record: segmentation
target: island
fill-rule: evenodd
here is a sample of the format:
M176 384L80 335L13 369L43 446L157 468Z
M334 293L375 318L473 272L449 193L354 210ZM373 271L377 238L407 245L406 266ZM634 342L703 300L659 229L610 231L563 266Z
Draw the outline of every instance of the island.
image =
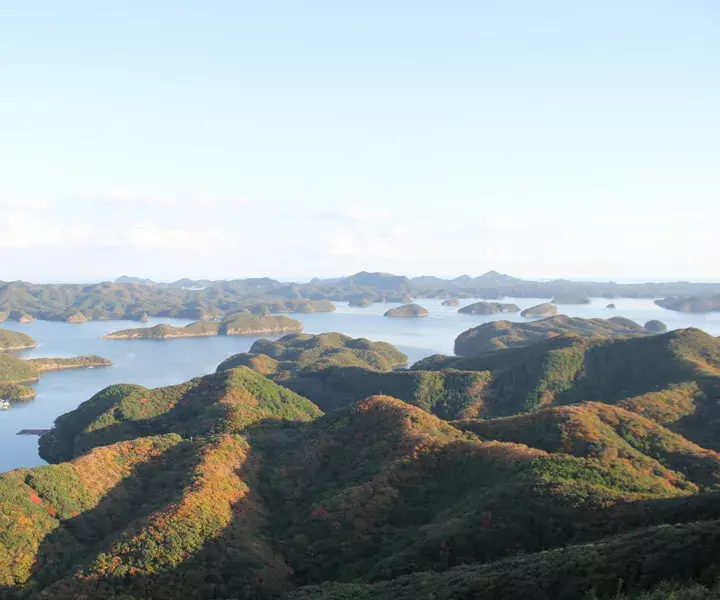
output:
M424 307L414 303L410 303L390 309L384 313L384 317L397 318L412 318L427 317L429 313Z
M587 303L590 297L607 298L663 298L657 302L667 308L689 312L707 312L720 306L720 283L669 282L626 284L607 282L578 282L561 279L549 281L526 280L493 271L475 277L467 275L448 279L432 276L409 277L387 273L362 271L345 277L315 278L308 282L282 282L268 277L222 280L194 280L185 278L168 284L125 275L114 282L71 284L36 284L22 281L0 282L0 321L7 319L30 323L35 319L80 323L86 320L145 320L149 317L215 320L246 310L256 314L330 311L334 309L333 302L349 302L364 297L377 301L409 303L426 298L453 299L521 297L526 298L555 298L556 303Z
M65 322L79 324L84 323L90 320L86 315L79 311L77 311L70 315L65 319Z
M553 316L558 314L558 310L556 306L550 303L542 303L526 309L521 312L521 316L526 317L546 317Z
M23 333L10 330L0 329L0 351L9 351L34 348L38 345L33 338Z
M693 313L705 313L709 312L720 311L720 294L715 296L699 297L701 296L681 297L669 297L656 300L655 303L660 307L675 311Z
M645 329L654 333L661 333L667 331L667 325L663 321L659 320L651 320L645 323Z
M458 306L460 305L460 301L458 299L454 298L450 298L445 300L441 303L442 305L443 306Z
M222 322L206 321L200 321L192 323L184 327L176 327L166 324L161 324L151 327L127 329L118 331L105 335L103 339L113 340L164 339L208 337L223 335L234 336L249 336L270 333L281 333L302 331L302 323L294 319L284 316L259 316L246 312L234 315Z
M349 301L348 306L353 307L366 307L370 306L373 302L372 298L365 296L359 297L354 298Z
M506 303L486 302L482 301L460 308L457 313L472 315L488 315L502 313L512 313L519 312L520 308L514 304Z
M611 303L607 305L606 308L611 309L615 309L616 307L617 306L613 303Z
M551 302L553 304L563 304L567 305L580 304L590 304L590 298L586 294L580 293L576 293L569 292L565 293L557 293Z

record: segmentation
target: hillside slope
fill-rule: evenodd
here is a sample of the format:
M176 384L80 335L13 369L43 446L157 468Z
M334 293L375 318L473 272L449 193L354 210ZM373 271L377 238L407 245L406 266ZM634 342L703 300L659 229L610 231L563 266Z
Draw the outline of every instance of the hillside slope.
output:
M136 385L113 385L57 420L55 429L40 439L41 453L52 465L0 474L0 598L163 600L235 598L535 598L540 600L581 598L595 588L600 594L614 594L620 578L631 592L655 586L664 578L712 578L720 565L720 454L677 433L686 419L669 417L686 410L680 386L697 386L691 397L693 413L711 414L720 356L716 339L691 329L655 336L608 340L569 336L471 358L435 358L424 362L433 368L452 359L465 369L382 371L364 367L318 366L329 351L371 343L342 338L298 335L267 343L268 354L252 354L268 368L287 361L329 375L356 372L355 380L345 379L349 396L393 381L416 405L379 393L324 414L312 402L233 360L216 373L153 391ZM554 394L552 403L530 409L517 401L540 381ZM509 416L489 419L469 418L471 403L485 411L508 412ZM603 395L602 401L584 402L590 391ZM443 420L431 412L447 417L465 412L461 421ZM393 347L378 347L392 357Z

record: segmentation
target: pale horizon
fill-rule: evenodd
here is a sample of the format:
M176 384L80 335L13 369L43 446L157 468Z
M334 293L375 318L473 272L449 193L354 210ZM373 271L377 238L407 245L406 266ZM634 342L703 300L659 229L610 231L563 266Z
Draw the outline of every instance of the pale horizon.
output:
M0 51L6 88L0 98L0 211L0 280L93 281L123 274L157 279L281 276L290 279L347 275L362 270L414 274L502 272L529 279L718 281L720 274L720 168L720 79L720 10L711 1L580 4L568 0L539 4L527 0L511 5L459 2L451 9L430 2L364 3L362 9L320 1L301 6L285 1L271 7L218 0L203 5L131 1L120 7L81 0L70 5L43 0L7 5L0 26Z

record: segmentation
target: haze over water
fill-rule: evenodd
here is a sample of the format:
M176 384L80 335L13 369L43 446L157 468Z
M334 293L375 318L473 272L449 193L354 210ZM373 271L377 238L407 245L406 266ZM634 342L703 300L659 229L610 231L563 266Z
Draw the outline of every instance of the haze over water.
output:
M59 322L38 321L30 324L3 322L2 328L21 331L32 336L39 343L36 348L22 353L23 357L64 357L98 354L111 360L115 366L108 368L82 369L45 373L34 386L38 398L27 403L15 402L11 409L0 412L0 435L3 451L0 455L0 472L19 467L28 467L44 464L37 454L37 436L16 436L20 429L50 428L55 418L73 409L103 388L114 383L136 383L150 388L181 383L194 377L213 372L218 364L230 355L248 350L257 337L226 336L169 340L102 340L102 336L112 331L139 326L135 321L93 321L78 325ZM348 307L346 303L335 303L338 309L332 313L297 314L292 316L302 322L307 333L340 332L350 336L390 342L407 354L410 364L434 353L452 354L454 341L459 333L477 325L494 320L529 321L516 313L484 316L459 314L456 307L443 307L439 299L418 300L431 314L423 319L391 319L381 316L392 305L379 303L365 308ZM672 329L696 327L716 336L720 335L720 313L696 314L673 312L654 305L652 300L619 298L611 300L596 298L588 305L564 305L559 307L561 313L578 317L627 317L641 324L653 319L661 319ZM548 300L528 298L505 298L502 302L514 303L523 309ZM164 323L182 326L191 321L175 319L151 319L147 326ZM616 309L605 308L610 301L616 305ZM477 300L461 300L461 306Z

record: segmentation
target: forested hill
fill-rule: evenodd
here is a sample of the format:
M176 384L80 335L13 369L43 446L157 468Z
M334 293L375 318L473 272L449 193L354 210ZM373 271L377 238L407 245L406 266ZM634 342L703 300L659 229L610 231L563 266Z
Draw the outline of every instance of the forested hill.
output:
M550 298L600 296L605 297L672 298L661 305L674 310L695 311L717 310L714 296L720 295L720 283L660 283L624 284L559 280L544 282L523 280L492 271L477 277L463 276L449 280L428 276L411 278L383 273L362 272L346 277L331 279L314 279L306 283L285 283L269 278L254 278L217 281L183 279L169 284L138 278L123 276L116 281L91 284L52 284L42 285L19 281L0 283L0 321L7 319L23 321L35 319L62 320L77 323L92 319L128 319L143 320L150 316L208 319L245 310L261 315L280 312L309 312L334 309L328 301L348 301L359 307L382 301L408 303L413 298L501 298L506 296Z
M405 358L390 346L331 334L316 336L294 334L228 360L217 373L174 386L150 390L138 385L113 385L57 420L55 428L40 439L41 454L51 465L0 474L0 598L164 600L234 598L330 599L463 598L557 600L617 597L618 588L634 594L673 578L711 583L720 566L720 455L715 447L720 380L719 340L692 329L660 335L598 340L569 335L470 358L433 358L405 371L389 370ZM244 365L268 371L282 382L352 371L363 399L330 406L325 414L309 400ZM450 407L474 403L480 408L454 421Z

